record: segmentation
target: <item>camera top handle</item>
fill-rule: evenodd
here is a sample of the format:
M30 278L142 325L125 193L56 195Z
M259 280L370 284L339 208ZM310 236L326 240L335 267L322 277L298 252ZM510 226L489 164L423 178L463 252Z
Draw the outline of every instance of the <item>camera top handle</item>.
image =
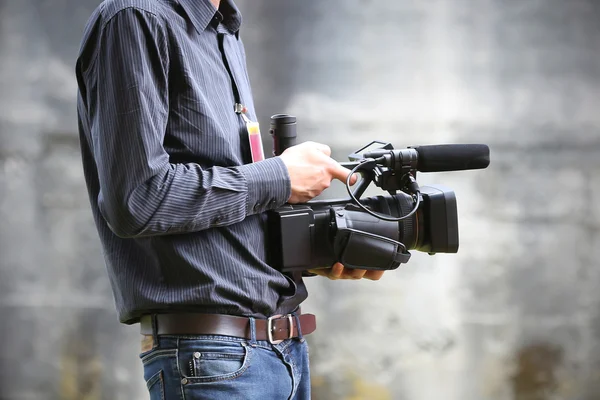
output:
M418 208L420 200L419 189L415 179L417 168L417 153L413 148L394 150L392 144L374 141L351 155L353 161L340 164L352 171L345 183L350 197L345 199L327 200L311 200L307 204L320 205L353 202L370 214L380 219L398 221L410 217ZM371 183L387 191L392 195L398 190L414 195L416 204L412 212L405 216L397 218L376 214L362 205L359 200ZM297 135L296 126L296 117L285 114L276 114L271 117L270 133L273 138L273 155L277 156L282 154L286 149L296 144ZM357 172L361 173L362 177L352 191L350 187L350 177Z

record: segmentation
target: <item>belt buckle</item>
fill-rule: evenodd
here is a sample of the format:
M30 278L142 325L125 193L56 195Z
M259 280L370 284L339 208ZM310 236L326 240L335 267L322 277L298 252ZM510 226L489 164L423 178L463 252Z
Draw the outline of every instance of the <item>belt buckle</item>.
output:
M290 313L286 315L273 315L267 319L267 330L268 340L271 344L276 345L283 342L286 339L280 340L273 340L273 320L280 319L287 317L289 325L289 336L287 339L293 338L293 317Z

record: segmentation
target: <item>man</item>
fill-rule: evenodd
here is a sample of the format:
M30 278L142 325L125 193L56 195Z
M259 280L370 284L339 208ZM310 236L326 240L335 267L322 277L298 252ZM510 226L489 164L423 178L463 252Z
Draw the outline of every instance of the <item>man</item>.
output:
M240 34L241 15L232 0L107 0L98 7L87 24L76 69L79 87L78 110L83 165L94 218L102 244L120 321L126 324L140 323L143 336L141 356L147 385L152 399L257 398L265 399L310 398L307 346L302 336L315 330L314 316L299 312L299 305L307 296L301 274L284 275L268 265L264 212L288 203L306 202L327 188L333 179L345 180L349 171L330 158L328 146L309 142L292 147L276 158L252 160L247 129L248 122L256 119ZM347 270L339 263L330 268L312 271L329 278L380 279L380 271Z

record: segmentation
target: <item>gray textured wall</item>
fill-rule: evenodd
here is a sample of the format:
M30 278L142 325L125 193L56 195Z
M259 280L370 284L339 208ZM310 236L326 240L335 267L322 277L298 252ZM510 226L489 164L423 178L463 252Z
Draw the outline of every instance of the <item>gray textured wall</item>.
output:
M319 314L319 330L310 337L315 399L502 400L600 400L600 206L600 4L591 0L554 0L308 1L238 0L245 15L244 34L257 106L265 134L270 113L287 112L297 115L301 137L331 144L338 159L373 138L392 141L397 146L453 142L484 142L492 148L492 166L484 171L420 175L420 183L443 183L457 191L461 229L460 254L430 256L414 253L411 263L375 282L333 282L312 278L309 283L310 296L303 309ZM98 0L0 0L0 344L0 399L146 399L137 356L138 346L136 328L118 325L82 178L76 134L73 66L83 25Z

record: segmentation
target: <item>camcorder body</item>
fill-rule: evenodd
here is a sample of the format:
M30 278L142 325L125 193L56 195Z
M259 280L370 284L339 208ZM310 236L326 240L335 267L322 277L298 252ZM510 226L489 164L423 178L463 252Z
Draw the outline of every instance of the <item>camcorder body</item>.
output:
M341 164L362 176L352 191L348 180L346 184L349 198L329 200L313 200L303 204L287 204L268 213L269 264L282 272L291 272L330 267L336 262L340 262L347 268L356 268L369 270L393 270L410 259L410 249L430 253L457 253L459 245L458 214L455 193L447 187L436 185L419 187L416 181L416 172L451 171L486 168L489 164L489 149L487 145L473 144L454 144L410 147L397 150L389 143L375 141L349 155L350 162ZM274 155L279 155L287 148L296 144L296 117L279 114L271 118L271 132L274 144ZM388 193L382 195L360 198L371 182Z

